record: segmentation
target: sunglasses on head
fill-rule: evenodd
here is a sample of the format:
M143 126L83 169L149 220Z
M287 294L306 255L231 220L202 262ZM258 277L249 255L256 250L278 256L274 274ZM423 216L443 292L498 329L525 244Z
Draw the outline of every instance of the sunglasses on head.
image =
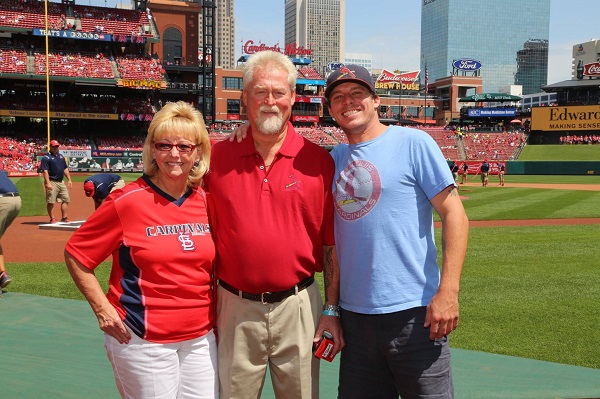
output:
M157 142L155 143L154 144L154 148L159 151L171 151L173 147L176 147L178 151L184 153L193 151L195 148L199 146L199 145L184 143L179 143L175 144L162 142Z

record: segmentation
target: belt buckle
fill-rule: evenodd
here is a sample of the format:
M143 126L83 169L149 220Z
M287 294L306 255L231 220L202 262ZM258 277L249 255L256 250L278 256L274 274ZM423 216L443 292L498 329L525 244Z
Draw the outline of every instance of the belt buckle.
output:
M261 302L264 305L266 305L270 302L266 302L265 299L265 295L268 295L272 293L270 292L264 292L260 294Z

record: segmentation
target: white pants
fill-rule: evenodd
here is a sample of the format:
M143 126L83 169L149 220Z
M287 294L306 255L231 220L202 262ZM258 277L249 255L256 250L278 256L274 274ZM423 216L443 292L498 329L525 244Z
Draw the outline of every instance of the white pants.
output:
M190 340L167 344L154 343L141 339L129 330L132 337L129 344L121 344L109 335L105 334L105 347L114 372L115 381L122 398L159 399L192 398L219 398L219 385L217 375L217 348L215 335L212 330L204 336Z

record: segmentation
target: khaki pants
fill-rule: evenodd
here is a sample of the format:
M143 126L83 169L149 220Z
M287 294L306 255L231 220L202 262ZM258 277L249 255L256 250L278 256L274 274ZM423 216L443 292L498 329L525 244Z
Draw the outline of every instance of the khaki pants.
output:
M277 303L269 304L243 299L220 287L218 289L217 313L219 373L222 399L237 398L255 398L260 397L268 365L276 398L318 398L319 359L313 356L312 351L314 334L322 311L322 300L316 280L310 287Z
M17 217L21 209L22 201L20 197L10 197L8 196L0 198L0 237L2 237L7 229Z
M70 199L68 188L64 182L50 181L52 186L52 190L46 190L46 203L53 203L60 202L69 203Z

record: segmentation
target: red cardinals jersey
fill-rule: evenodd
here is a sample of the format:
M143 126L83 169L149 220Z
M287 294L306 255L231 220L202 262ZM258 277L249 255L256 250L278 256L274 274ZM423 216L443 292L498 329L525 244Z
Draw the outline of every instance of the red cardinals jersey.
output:
M67 244L66 250L86 267L93 269L112 254L112 266L107 297L122 319L138 336L149 341L164 343L175 342L196 338L206 334L214 325L212 278L215 249L208 220L206 196L202 189L191 190L182 198L174 199L154 185L144 176L125 187L120 194L111 197L75 232Z

